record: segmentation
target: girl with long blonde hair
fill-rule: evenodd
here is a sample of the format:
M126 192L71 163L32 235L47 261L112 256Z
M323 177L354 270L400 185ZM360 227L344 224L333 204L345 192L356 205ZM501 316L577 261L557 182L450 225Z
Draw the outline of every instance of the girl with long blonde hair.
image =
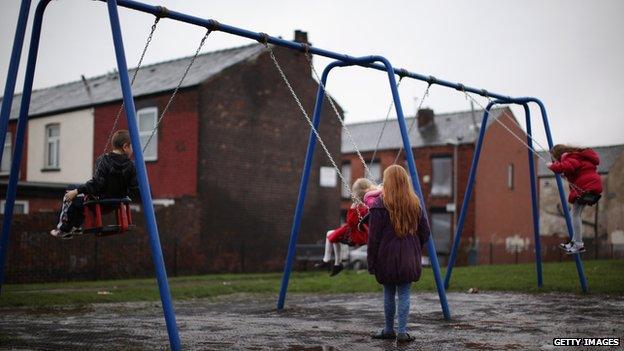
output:
M384 288L385 328L379 333L371 336L376 339L395 339L399 342L409 342L415 339L407 333L406 328L410 305L410 292L411 283L419 280L422 271L421 258L421 252L430 235L430 229L419 199L414 191L407 173L403 167L396 165L392 165L385 170L383 176L383 189L381 197L374 203L370 210L368 253L368 268L370 273L375 275L376 279ZM394 321L397 311L395 299L398 293L398 334L394 329Z

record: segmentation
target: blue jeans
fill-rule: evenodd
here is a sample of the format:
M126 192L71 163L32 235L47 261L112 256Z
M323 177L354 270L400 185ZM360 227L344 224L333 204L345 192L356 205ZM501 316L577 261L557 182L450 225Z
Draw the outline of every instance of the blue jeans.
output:
M410 293L411 282L398 285L384 285L384 301L385 323L384 333L390 333L394 332L394 322L396 311L395 297L398 292L398 298L399 302L398 307L398 333L406 333L406 329L410 306Z

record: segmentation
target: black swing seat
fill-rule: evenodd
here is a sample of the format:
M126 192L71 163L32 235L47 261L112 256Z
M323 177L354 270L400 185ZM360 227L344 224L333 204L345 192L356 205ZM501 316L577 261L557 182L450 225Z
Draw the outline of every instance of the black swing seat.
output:
M590 192L586 192L582 194L581 194L579 198L575 201L582 205L586 205L591 206L595 205L600 199L601 195L596 193Z
M132 219L130 207L132 200L127 197L124 198L112 198L108 199L86 198L83 204L84 222L82 232L84 234L94 234L97 236L105 236L123 233L136 227L132 223ZM108 217L114 217L112 220Z

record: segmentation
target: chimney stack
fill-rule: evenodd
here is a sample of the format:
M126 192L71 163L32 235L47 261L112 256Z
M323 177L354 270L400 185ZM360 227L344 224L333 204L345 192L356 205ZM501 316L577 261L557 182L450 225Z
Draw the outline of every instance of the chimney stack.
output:
M421 130L428 127L434 123L434 111L428 108L420 109L417 113L417 121L419 130Z
M294 33L294 40L295 42L304 43L309 43L308 40L308 33L304 31L296 29Z

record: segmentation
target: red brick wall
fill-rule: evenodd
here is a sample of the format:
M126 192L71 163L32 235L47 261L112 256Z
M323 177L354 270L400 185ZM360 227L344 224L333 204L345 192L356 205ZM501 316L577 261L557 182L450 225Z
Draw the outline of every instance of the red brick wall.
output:
M147 162L148 175L154 198L172 198L197 194L197 153L198 135L197 88L179 92L158 129L158 161ZM95 107L94 130L94 161L102 153L119 107L119 102ZM164 93L156 96L142 97L135 100L136 109L156 106L160 115L168 100L171 93ZM123 113L120 118L119 129L128 127Z
M249 252L245 266L247 270L282 270L289 238L310 129L266 53L259 57L226 70L220 75L202 85L200 95L200 139L199 192L203 200L202 245L212 251L211 271L232 270L231 265L238 264L235 259L240 251ZM327 230L339 224L339 188L320 188L319 183L319 167L330 165L318 144L310 178L299 239L298 243L311 243L323 240ZM294 51L276 48L276 55L308 113L312 114L317 86L311 77L309 67L303 55ZM340 160L340 125L326 105L320 132L333 155Z
M525 147L497 123L492 123L486 132L479 164L475 186L476 202L476 235L480 243L487 243L492 242L496 244L505 243L506 238L516 236L532 239L533 235L532 228L531 195L527 151ZM505 117L501 117L501 121L519 136L524 136L524 132L513 122ZM511 162L514 166L514 182L513 189L508 189L508 166ZM507 110L508 115L512 115L511 111ZM485 257L480 255L480 259Z

